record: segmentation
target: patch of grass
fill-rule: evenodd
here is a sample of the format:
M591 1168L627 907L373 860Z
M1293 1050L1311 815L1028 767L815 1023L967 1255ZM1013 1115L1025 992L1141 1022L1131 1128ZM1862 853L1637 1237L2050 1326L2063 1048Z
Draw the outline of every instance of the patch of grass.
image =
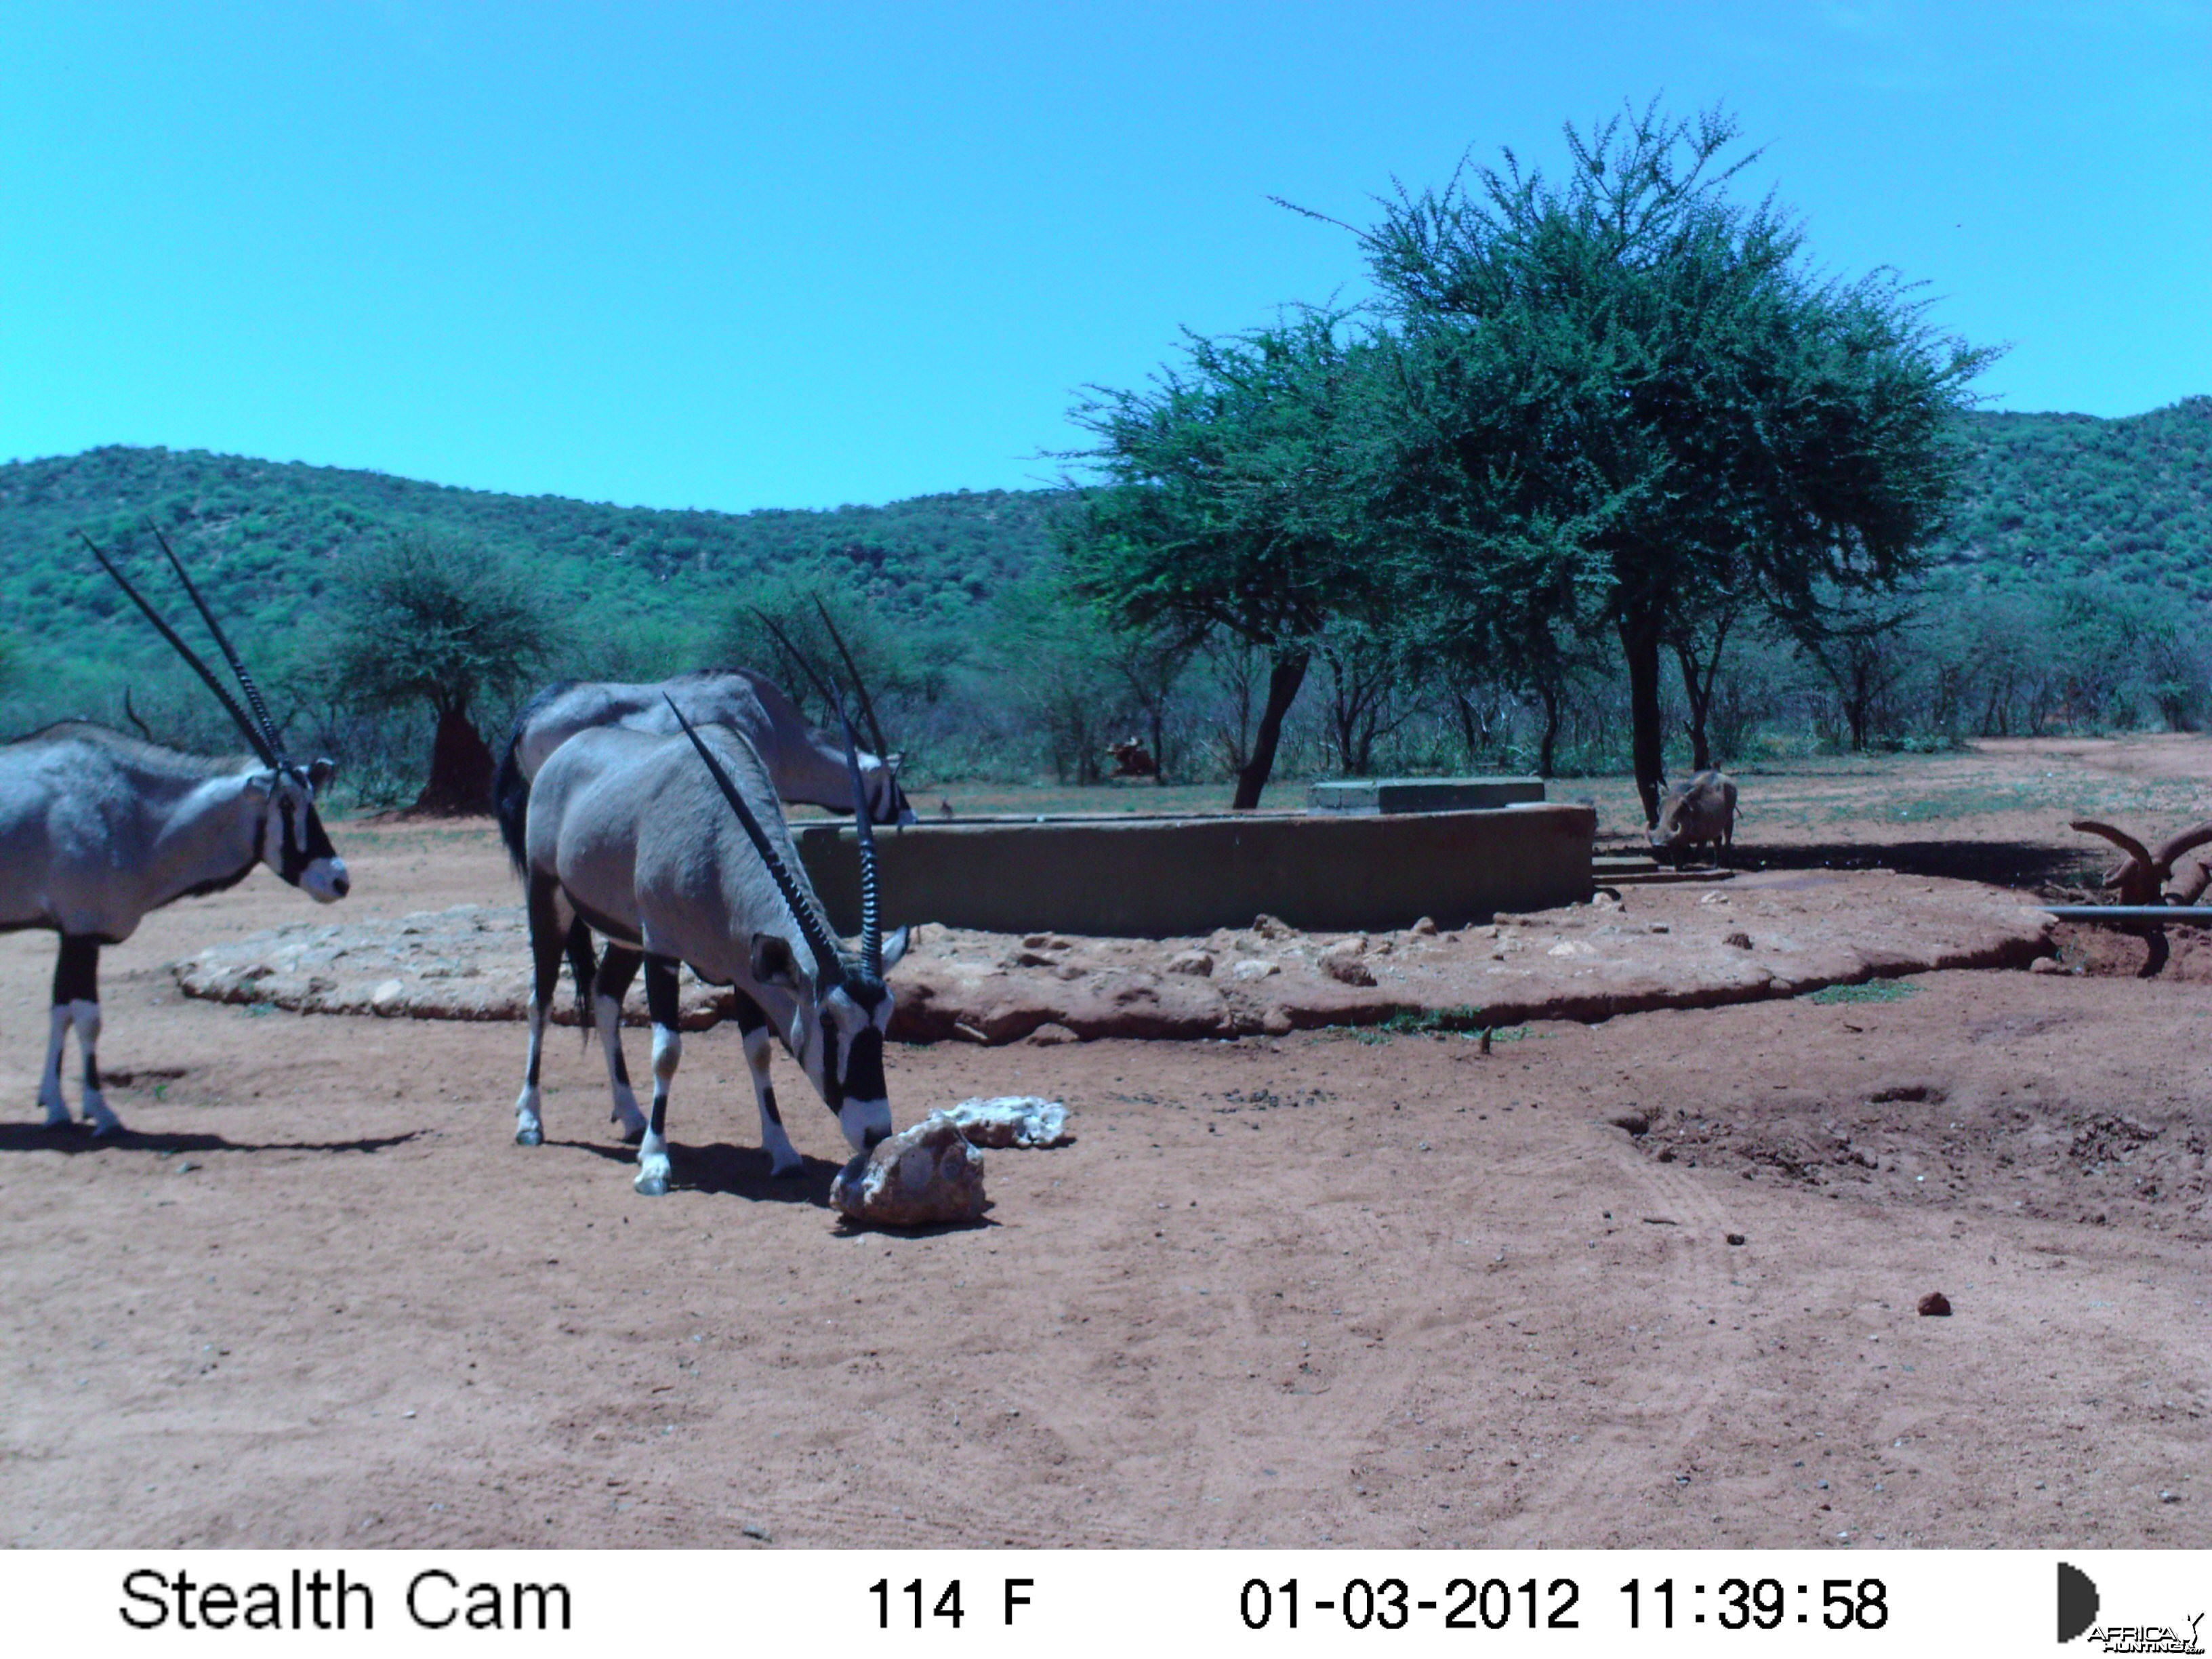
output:
M1882 1003L1900 1001L1916 994L1919 988L1910 981L1893 979L1875 979L1863 983L1833 985L1809 994L1805 1000L1818 1005Z
M1478 1041L1484 1029L1489 1030L1492 1042L1520 1041L1532 1035L1527 1024L1502 1028L1491 1025L1482 1011L1464 1005L1445 1009L1401 1010L1376 1024L1350 1029L1349 1034L1354 1041L1371 1045L1388 1043L1401 1035L1453 1034L1466 1041Z

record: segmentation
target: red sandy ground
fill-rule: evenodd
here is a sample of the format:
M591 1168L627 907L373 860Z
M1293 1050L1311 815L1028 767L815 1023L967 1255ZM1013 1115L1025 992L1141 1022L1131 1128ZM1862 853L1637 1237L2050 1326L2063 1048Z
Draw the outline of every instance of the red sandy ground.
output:
M104 1056L131 1135L112 1146L35 1127L51 939L0 941L0 1541L18 1545L2197 1545L2212 1544L2209 1008L2195 975L2138 983L2135 940L2069 944L2099 974L1936 973L1891 1003L1784 1001L1533 1027L1486 1054L1460 1036L898 1048L891 1064L898 1119L973 1093L1036 1092L1068 1101L1080 1140L1063 1150L989 1153L990 1225L910 1237L845 1232L823 1202L843 1143L785 1060L777 1072L806 1176L769 1182L733 1033L690 1040L672 1113L678 1189L641 1200L607 1124L602 1076L564 1032L549 1048L545 1146L509 1142L523 1039L517 1026L296 1016L183 1000L163 965L202 946L305 916L306 901L260 875L229 894L173 907L106 958ZM511 894L498 849L481 827L338 826L361 908L392 915ZM1911 778L2132 777L2203 781L2212 744L1942 759ZM2033 803L1913 836L2075 854L2057 815ZM1834 828L1824 806L1767 844L1881 846L1879 811ZM2185 803L2157 794L2139 803L2163 831ZM1940 1289L1953 1316L1915 1314Z

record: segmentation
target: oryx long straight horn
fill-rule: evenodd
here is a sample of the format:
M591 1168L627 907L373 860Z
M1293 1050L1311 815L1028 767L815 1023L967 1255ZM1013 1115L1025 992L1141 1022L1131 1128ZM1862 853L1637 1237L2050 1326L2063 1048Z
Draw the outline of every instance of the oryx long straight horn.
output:
M754 612L778 643L803 672L831 710L843 719L844 710L842 698L835 686L830 682L810 658L801 652L769 614L758 607L753 607Z
M81 529L79 537L105 569L216 696L264 763L274 769L281 763L273 744L209 668L112 561Z
M890 763L890 756L864 681L853 657L817 592L811 597L833 642L852 679L863 718L869 726L877 753L887 765Z
M275 726L257 687L216 617L158 526L149 526L246 695L249 706L259 722L270 752L282 762L283 750Z
M845 754L854 798L860 888L862 968L869 979L880 981L884 974L879 902L879 878L877 850L865 793L851 720L842 719L846 743Z
M757 817L732 781L671 696L666 698L669 707L733 811L793 913L818 964L826 983L836 983L846 976L834 943L799 890Z

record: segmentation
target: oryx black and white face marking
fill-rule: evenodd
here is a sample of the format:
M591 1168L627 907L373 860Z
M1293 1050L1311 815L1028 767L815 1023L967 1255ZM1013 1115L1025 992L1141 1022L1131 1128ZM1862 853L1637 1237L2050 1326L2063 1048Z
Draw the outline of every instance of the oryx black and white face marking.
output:
M319 902L332 902L348 894L350 881L343 861L337 854L313 804L316 786L327 781L332 769L328 760L318 760L310 769L286 766L255 776L247 787L264 803L263 817L256 835L261 860L289 884L299 888Z
M865 1153L891 1133L892 1126L884 1064L884 1041L894 1004L888 986L855 975L818 998L807 1050L797 1056L854 1151Z
M875 823L904 827L915 824L920 821L897 779L896 769L888 760L866 776L870 779L871 799L870 817Z
M859 963L843 963L842 975L827 983L801 976L792 944L776 934L762 934L753 940L751 964L756 984L787 994L777 1003L789 1011L776 1019L787 1049L802 1069L855 1152L866 1152L893 1132L884 1063L885 1035L895 1007L895 995L883 978L870 975ZM886 939L882 953L884 974L903 957L911 935L903 927Z

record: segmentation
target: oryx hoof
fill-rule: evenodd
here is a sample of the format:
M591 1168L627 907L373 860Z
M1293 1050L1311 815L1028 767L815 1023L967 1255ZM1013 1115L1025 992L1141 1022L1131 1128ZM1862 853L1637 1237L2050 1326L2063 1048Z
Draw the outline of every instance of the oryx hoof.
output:
M635 1146L641 1143L645 1136L647 1126L644 1119L641 1118L635 1121L622 1121L621 1139L626 1145Z
M657 1167L650 1166L641 1168L634 1181L635 1190L641 1196L654 1197L666 1194L669 1183L669 1170L664 1164Z
M516 1145L528 1147L542 1146L544 1137L541 1126L534 1123L518 1125L514 1138Z
M110 1116L104 1120L91 1121L88 1125L91 1135L96 1139L104 1139L120 1134L124 1132L124 1126L119 1120Z
M771 1179L784 1179L801 1176L806 1171L804 1157L795 1155L787 1159L772 1162L770 1172Z

